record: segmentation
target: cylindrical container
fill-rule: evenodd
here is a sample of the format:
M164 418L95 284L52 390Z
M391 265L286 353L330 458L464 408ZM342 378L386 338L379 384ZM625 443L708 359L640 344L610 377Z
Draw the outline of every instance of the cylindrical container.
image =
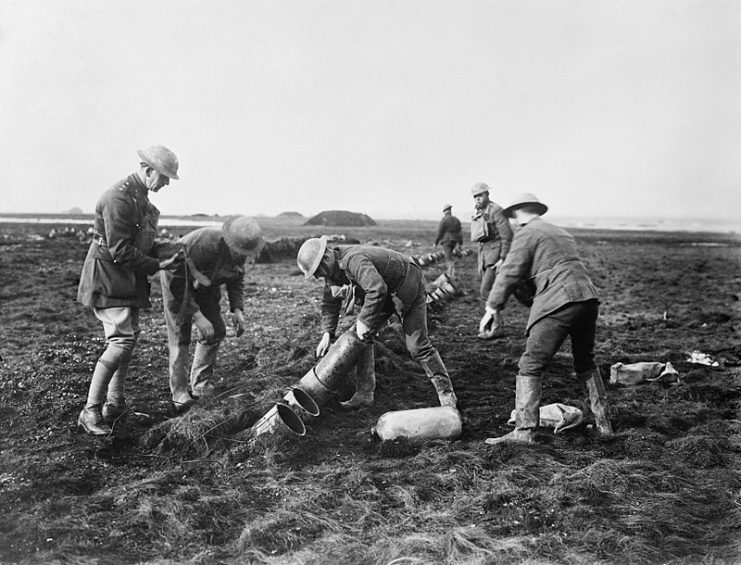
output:
M450 407L431 407L425 408L387 412L380 416L372 432L383 441L403 438L414 441L438 439L454 439L462 433L462 421L461 416L457 409Z
M283 397L284 402L289 405L296 414L300 417L303 422L307 422L320 414L320 410L317 404L309 394L300 388L294 387Z
M337 393L339 383L347 376L358 361L365 348L370 345L358 339L354 326L340 336L323 357L299 382L297 386L305 392L320 406L324 404Z
M285 403L279 402L251 427L250 434L252 441L269 436L275 436L296 435L301 436L305 435L306 429L300 417Z

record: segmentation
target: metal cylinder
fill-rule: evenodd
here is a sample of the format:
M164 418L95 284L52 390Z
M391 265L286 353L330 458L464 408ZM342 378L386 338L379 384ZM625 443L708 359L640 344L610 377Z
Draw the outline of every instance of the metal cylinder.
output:
M461 416L457 409L445 406L387 412L380 416L372 431L377 437L383 441L403 438L414 441L419 441L437 439L454 439L462 433L462 421Z
M259 420L253 425L250 431L250 439L253 442L266 437L290 436L294 435L301 436L305 435L306 431L305 425L301 419L291 408L288 404L279 402L272 408Z
M341 335L324 356L299 382L297 387L307 394L320 406L324 404L337 393L339 384L350 372L358 361L367 344L359 339L353 327Z
M282 400L291 407L294 412L300 417L303 422L307 422L320 414L320 410L314 399L306 392L300 388L296 387L292 387Z

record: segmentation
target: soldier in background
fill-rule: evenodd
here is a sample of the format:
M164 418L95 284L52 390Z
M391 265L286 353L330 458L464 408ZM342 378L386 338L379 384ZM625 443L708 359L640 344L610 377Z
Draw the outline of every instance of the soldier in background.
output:
M435 242L435 247L442 245L445 255L448 277L452 280L455 276L455 259L453 253L457 245L462 247L462 230L461 223L458 218L452 215L452 205L446 204L442 210L444 215L439 224L437 236Z
M497 274L497 270L503 263L509 251L513 235L512 230L507 219L503 214L502 207L489 199L490 189L486 183L476 183L471 190L475 205L475 210L472 216L471 227L471 240L474 244L478 244L478 256L477 265L481 277L480 294L483 300L487 299Z
M177 267L180 253L161 260L155 257L154 243L160 211L149 201L148 192L156 193L173 179L177 181L178 160L174 153L164 146L156 145L138 151L140 165L138 170L117 183L100 197L95 207L93 239L83 266L76 299L86 306L93 308L95 315L103 325L107 348L97 361L90 384L86 403L78 418L78 425L89 435L106 435L112 432L110 424L129 413L124 396L124 384L130 360L140 332L139 323L140 308L150 308L148 276L160 271Z

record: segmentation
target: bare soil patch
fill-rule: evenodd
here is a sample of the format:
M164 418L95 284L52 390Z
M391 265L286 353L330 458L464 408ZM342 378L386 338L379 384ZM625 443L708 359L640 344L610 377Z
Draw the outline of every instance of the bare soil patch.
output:
M560 402L584 409L585 423L560 435L544 433L536 446L487 447L482 439L507 432L518 358L523 348L526 310L511 300L506 313L506 337L485 343L475 337L482 308L473 255L459 260L457 284L463 295L430 311L431 334L451 373L465 419L463 437L454 441L376 443L368 432L385 411L435 405L435 393L418 366L410 360L393 331L383 332L377 360L377 402L373 409L350 414L329 403L303 436L249 450L239 436L314 365L313 351L318 338L320 283L304 281L291 258L253 265L246 278L247 333L239 340L230 332L220 352L218 396L176 419L168 403L166 336L158 287L153 290L154 309L143 312L142 335L126 388L130 405L151 418L117 425L114 438L90 439L75 428L94 364L103 347L102 331L94 315L74 301L79 272L88 246L76 240L29 239L34 227L0 226L0 381L0 561L7 563L574 563L738 563L741 519L739 457L741 442L740 238L730 235L582 230L573 232L603 297L598 330L597 358L606 381L612 364L645 361L671 362L682 378L676 383L655 382L629 387L608 386L617 436L605 440L593 433L585 392L574 378L567 348L557 357L545 385L543 403ZM392 222L369 228L349 228L341 232L349 238L386 245L409 255L431 252L436 222ZM314 229L289 224L264 221L270 239L316 235ZM715 367L688 362L691 351L706 353L719 363ZM424 269L429 282L445 267L435 264ZM343 384L339 401L351 395L351 385Z

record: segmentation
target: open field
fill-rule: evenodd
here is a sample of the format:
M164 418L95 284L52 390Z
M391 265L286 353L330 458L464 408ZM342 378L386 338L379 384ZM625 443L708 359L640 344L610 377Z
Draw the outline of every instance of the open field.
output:
M450 371L465 420L463 436L455 441L377 443L368 431L385 411L435 405L436 395L419 367L406 356L394 331L383 332L376 361L378 384L374 408L350 414L328 404L303 436L248 450L240 435L314 365L313 349L318 339L320 283L302 279L293 260L254 264L246 276L247 333L238 340L230 329L219 356L217 396L175 420L169 404L166 337L159 289L153 285L153 310L143 312L141 337L126 389L130 406L152 418L117 426L114 438L90 439L74 426L103 343L102 329L92 313L75 302L76 284L88 245L71 238L30 240L32 233L47 235L50 225L0 224L0 547L1 563L385 564L604 563L732 564L741 562L741 302L741 236L728 234L574 230L585 260L602 295L597 348L598 362L607 383L612 363L669 360L682 377L676 383L658 382L626 387L607 384L617 434L608 440L594 435L584 391L573 377L567 348L556 359L543 390L543 403L560 402L585 409L585 423L560 435L544 431L537 446L487 447L482 439L504 433L514 401L514 381L527 311L512 299L506 311L506 337L485 343L475 337L483 309L473 255L459 261L457 285L463 294L430 312L431 335ZM431 251L437 222L397 222L366 228L324 228L324 233L341 234L415 255ZM314 235L322 231L275 219L260 219L270 238ZM688 362L692 350L711 355L717 367ZM444 270L441 264L424 269L429 282ZM349 383L340 389L340 401L352 393Z

